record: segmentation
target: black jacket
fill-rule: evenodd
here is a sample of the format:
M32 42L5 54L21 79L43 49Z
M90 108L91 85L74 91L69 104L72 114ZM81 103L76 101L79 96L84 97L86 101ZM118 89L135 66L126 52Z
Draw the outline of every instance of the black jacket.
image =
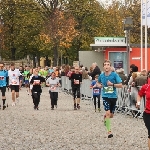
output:
M95 76L98 75L102 74L101 73L100 68L97 66L96 66L92 73L91 73L88 75L92 77L92 80L95 80Z

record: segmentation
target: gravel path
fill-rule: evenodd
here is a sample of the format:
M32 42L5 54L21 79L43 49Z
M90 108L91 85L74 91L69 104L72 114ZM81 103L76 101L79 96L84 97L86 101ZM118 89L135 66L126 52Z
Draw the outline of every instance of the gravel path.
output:
M101 104L102 111L99 113L94 111L94 107L92 101L81 101L81 110L73 110L73 104L72 97L62 92L59 93L58 108L54 110L50 110L50 101L48 92L47 88L43 88L43 92L41 98L40 106L38 111L34 111L32 100L30 95L29 97L23 88L20 92L20 101L18 105L14 107L11 106L11 92L7 92L7 100L9 107L4 110L0 110L0 150L105 150L147 150L147 131L145 127L142 119L134 119L129 116L124 116L120 114L116 114L112 122L112 131L114 135L113 139L108 139L106 130L104 126L103 119L103 107Z

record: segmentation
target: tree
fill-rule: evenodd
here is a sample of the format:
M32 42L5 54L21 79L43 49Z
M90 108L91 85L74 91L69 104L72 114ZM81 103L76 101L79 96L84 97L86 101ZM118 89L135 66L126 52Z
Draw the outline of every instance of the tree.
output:
M4 32L5 56L9 59L11 58L11 54L10 51L12 52L13 58L11 59L15 60L13 59L23 58L29 54L35 54L35 52L33 52L38 50L38 46L36 41L36 45L33 44L33 41L37 40L36 36L39 36L43 26L43 21L42 10L39 4L33 0L21 0L23 1L16 0L18 1L11 0L7 0L5 1L1 1L0 4L0 14L2 15L4 24ZM16 51L16 52L13 51L17 50Z
M71 46L72 40L77 34L77 33L74 27L75 27L76 23L74 19L74 16L73 18L69 12L67 15L66 15L64 11L65 4L63 0L49 0L51 1L38 0L38 1L45 9L45 15L48 19L49 20L45 22L45 29L44 34L48 33L52 47L51 47L53 52L54 62L54 66L58 65L59 53L60 50L67 48Z
M103 7L95 0L75 0L77 1L68 0L68 1L65 8L65 12L68 13L68 12L72 14L74 16L75 20L77 23L75 28L79 33L74 39L72 43L72 46L68 52L69 56L72 57L73 60L78 60L78 51L86 50L90 50L90 45L93 41L93 37L98 36L102 36L104 35L103 32L104 25L103 20L103 14L105 11Z

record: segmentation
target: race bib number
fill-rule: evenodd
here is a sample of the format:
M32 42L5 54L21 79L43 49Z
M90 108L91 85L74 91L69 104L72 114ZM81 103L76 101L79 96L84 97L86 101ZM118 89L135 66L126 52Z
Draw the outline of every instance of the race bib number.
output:
M74 84L79 84L79 80L74 80Z
M109 87L104 87L103 89L105 94L106 93L113 93L114 91L112 86L107 86Z
M34 84L37 85L41 84L40 83L40 80L34 80Z
M100 93L99 89L93 89L93 93L98 94Z
M14 79L12 79L12 83L11 81L12 85L18 84L16 83L18 82Z
M56 87L55 86L51 86L50 89L52 91L56 90Z
M0 80L4 80L4 76L0 76Z

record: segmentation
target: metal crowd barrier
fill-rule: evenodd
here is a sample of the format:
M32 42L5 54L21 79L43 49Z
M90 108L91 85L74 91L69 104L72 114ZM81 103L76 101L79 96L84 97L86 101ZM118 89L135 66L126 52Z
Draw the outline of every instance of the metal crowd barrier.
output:
M141 101L140 109L138 109L135 107L137 94L138 94L138 90L141 88L139 86L138 89L135 87L131 87L131 91L130 92L128 86L123 86L123 88L119 88L117 89L118 97L116 104L116 111L117 113L121 113L127 115L131 115L135 118L142 118L144 109L145 107L145 98L143 97ZM86 80L82 80L82 82L80 90L81 95L81 99L90 100L94 99L93 98L92 89L90 89L91 81L88 79L84 79ZM68 77L64 76L62 76L61 79L62 86L62 90L67 93L70 94L72 93L71 82Z

